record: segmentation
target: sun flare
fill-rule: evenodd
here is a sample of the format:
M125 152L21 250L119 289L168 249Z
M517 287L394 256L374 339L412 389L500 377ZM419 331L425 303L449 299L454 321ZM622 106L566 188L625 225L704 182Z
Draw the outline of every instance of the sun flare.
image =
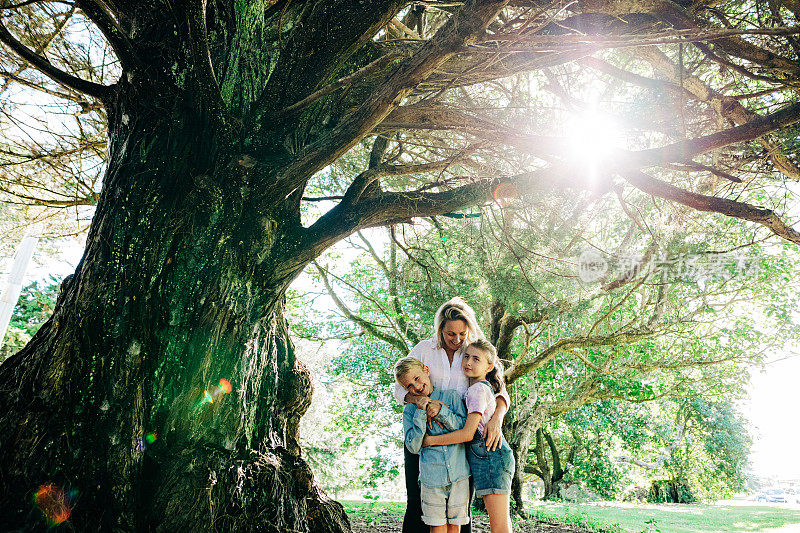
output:
M567 146L567 152L569 160L587 173L587 177L595 180L599 168L603 161L611 155L614 150L621 147L621 132L613 120L607 115L595 109L591 109L571 115L567 120L565 126L565 134L568 141Z

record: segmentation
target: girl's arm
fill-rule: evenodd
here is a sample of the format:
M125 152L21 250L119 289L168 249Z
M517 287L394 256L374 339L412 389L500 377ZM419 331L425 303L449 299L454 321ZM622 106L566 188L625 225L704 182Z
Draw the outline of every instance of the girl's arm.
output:
M497 396L496 403L496 408L491 418L484 427L484 435L486 442L486 446L487 450L491 451L500 447L501 444L502 426L506 412L508 407L505 398L502 396Z
M446 434L433 436L428 434L423 438L422 446L443 445L448 445L471 441L477 429L482 416L480 412L468 413L464 427L458 430Z

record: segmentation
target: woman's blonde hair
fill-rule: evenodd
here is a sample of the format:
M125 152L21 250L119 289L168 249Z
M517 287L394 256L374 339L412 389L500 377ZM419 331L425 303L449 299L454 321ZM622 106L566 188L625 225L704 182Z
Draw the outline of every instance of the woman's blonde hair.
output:
M411 356L406 356L397 361L394 367L394 371L395 379L400 383L400 378L406 374L414 368L424 369L424 364L419 360Z
M449 300L440 306L436 313L434 320L434 324L436 343L436 348L444 348L443 329L447 321L458 320L463 320L467 326L467 343L484 338L484 334L477 323L474 310L466 302L462 297L458 296Z
M486 374L486 379L490 384L496 394L501 392L504 379L504 368L501 361L497 356L496 348L488 340L480 339L469 344L467 348L471 347L479 350L487 355L488 362L493 365L493 369Z

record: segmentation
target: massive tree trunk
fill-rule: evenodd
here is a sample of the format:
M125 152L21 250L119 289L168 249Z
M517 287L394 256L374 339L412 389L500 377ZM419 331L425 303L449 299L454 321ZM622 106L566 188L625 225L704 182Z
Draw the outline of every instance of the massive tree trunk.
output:
M150 20L141 31L154 33L165 47L151 63L157 73L148 77L124 76L106 98L110 136L108 167L84 256L74 275L64 281L54 314L27 347L0 365L0 499L6 528L35 529L68 517L76 531L193 531L218 530L267 531L341 531L349 528L341 506L326 499L316 485L297 444L298 421L311 401L309 374L295 358L283 316L284 291L308 260L298 257L299 194L264 187L282 155L270 133L259 133L260 146L240 151L252 132L236 137L197 93L180 86L194 73L188 69L169 73L169 63L186 50L180 44L163 41L172 31L171 21ZM248 68L227 76L239 94L261 74Z
M203 114L185 113L193 102L164 98L123 81L112 109L109 167L84 256L75 274L64 281L54 314L27 347L0 366L0 471L0 502L6 527L36 529L53 510L53 501L32 508L29 501L41 486L70 495L71 524L77 531L188 531L192 530L339 531L348 527L340 505L327 502L315 485L297 444L297 424L312 398L308 371L295 359L283 317L283 293L304 264L292 256L294 212L287 201L262 210L260 191L251 191L248 179L253 162L216 142L219 133Z

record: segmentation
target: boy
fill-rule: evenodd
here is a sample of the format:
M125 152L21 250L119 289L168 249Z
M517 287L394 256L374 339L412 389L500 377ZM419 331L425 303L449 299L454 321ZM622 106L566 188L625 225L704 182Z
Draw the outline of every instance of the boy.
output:
M410 403L405 406L403 414L403 424L405 443L409 451L420 454L420 468L419 479L422 503L422 521L430 527L431 533L457 533L462 525L469 523L468 509L469 497L469 468L463 443L453 445L422 447L422 441L426 434L438 435L461 429L465 423L467 412L460 395L456 391L434 389L431 382L429 368L413 357L404 357L395 364L395 378L402 387L413 394L421 397L416 404ZM427 428L429 414L445 426L433 423Z

